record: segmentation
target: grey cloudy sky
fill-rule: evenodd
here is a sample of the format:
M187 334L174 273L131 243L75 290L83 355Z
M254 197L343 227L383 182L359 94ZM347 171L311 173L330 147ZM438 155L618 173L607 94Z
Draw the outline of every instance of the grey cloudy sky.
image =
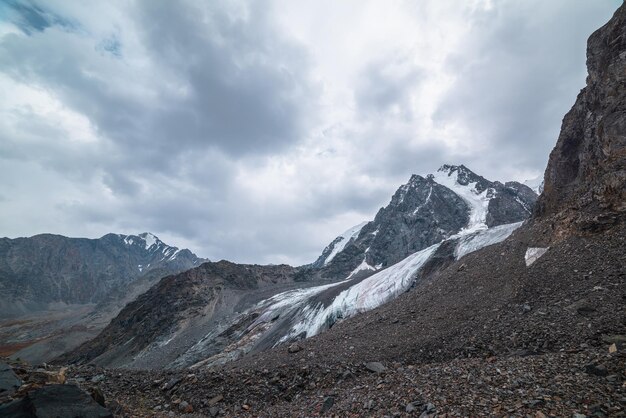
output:
M362 0L272 1L168 1L164 0L87 2L60 0L3 0L0 9L0 236L17 237L49 232L72 236L98 237L108 232L131 233L151 231L169 244L190 248L200 256L244 262L300 264L313 261L327 243L346 228L370 218L412 174L430 173L443 163L461 163L492 180L522 180L542 175L563 116L584 84L586 38L611 17L620 0L474 0L366 1Z

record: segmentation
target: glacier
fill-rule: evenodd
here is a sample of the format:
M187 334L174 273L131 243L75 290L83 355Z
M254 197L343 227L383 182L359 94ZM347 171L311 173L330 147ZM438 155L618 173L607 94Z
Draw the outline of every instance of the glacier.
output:
M486 229L475 230L467 229L446 240L414 253L395 264L364 278L349 276L340 282L282 292L260 302L251 308L239 314L231 324L241 322L252 316L257 317L224 352L229 353L228 360L235 351L239 356L252 351L279 345L291 341L314 336L333 326L338 321L374 309L408 291L420 277L420 271L445 241L454 241L454 258L458 260L467 254L493 244L503 241L523 224L519 222ZM209 365L224 361L224 355L218 355L196 364ZM204 337L201 346L220 332L215 331Z

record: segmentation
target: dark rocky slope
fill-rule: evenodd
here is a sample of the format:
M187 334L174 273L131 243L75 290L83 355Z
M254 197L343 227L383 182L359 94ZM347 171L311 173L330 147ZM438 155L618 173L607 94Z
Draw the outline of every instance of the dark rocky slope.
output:
M246 306L263 297L266 292L277 292L294 284L298 270L286 265L271 266L243 265L221 261L215 263L209 262L180 274L167 277L125 307L97 337L57 359L57 363L95 362L96 364L159 368L165 367L217 327L223 321L237 313L241 304ZM219 350L220 344L214 349Z

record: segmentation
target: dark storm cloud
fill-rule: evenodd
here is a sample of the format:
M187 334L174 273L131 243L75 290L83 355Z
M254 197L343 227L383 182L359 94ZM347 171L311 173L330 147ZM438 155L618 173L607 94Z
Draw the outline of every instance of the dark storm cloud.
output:
M137 11L139 25L144 29L143 38L155 62L164 63L168 71L176 74L188 87L190 94L184 98L167 100L167 107L152 120L154 130L166 138L176 138L176 142L185 146L215 146L233 155L255 154L278 150L298 140L302 135L306 117L311 116L311 96L314 92L308 87L306 60L302 51L295 46L276 36L271 27L270 7L260 3L251 3L247 18L220 8L206 10L188 3L158 2L141 2Z
M154 85L156 97L129 96L119 82L134 80L116 80L113 71L123 70L103 57L93 57L83 39L55 34L28 37L6 36L0 46L0 69L20 80L45 86L60 95L65 103L86 114L100 131L131 152L150 145L152 152L150 161L160 163L181 149L215 147L233 156L264 153L280 150L299 140L312 113L313 93L308 84L306 58L298 48L277 36L270 26L269 8L260 5L252 6L247 17L231 15L218 7L206 8L187 2L145 2L137 3L134 15L153 68L154 76L178 84L186 93L178 95ZM25 14L31 27L44 32L51 25L43 8L33 5L15 7L21 14ZM124 41L115 37L97 41L97 47L120 57ZM57 47L61 41L65 44L63 48Z

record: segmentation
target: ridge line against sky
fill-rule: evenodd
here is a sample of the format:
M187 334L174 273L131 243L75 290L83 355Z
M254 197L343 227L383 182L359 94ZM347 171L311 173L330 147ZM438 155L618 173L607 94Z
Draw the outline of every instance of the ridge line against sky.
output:
M621 2L616 0L490 1L285 1L118 1L87 3L58 0L7 0L0 8L0 236L27 236L46 232L95 238L110 232L130 234L149 230L171 245L193 250L198 256L239 262L304 264L313 261L338 233L372 216L411 175L433 172L443 163L462 164L490 180L522 180L541 176L563 119L585 81L586 38L609 19Z

